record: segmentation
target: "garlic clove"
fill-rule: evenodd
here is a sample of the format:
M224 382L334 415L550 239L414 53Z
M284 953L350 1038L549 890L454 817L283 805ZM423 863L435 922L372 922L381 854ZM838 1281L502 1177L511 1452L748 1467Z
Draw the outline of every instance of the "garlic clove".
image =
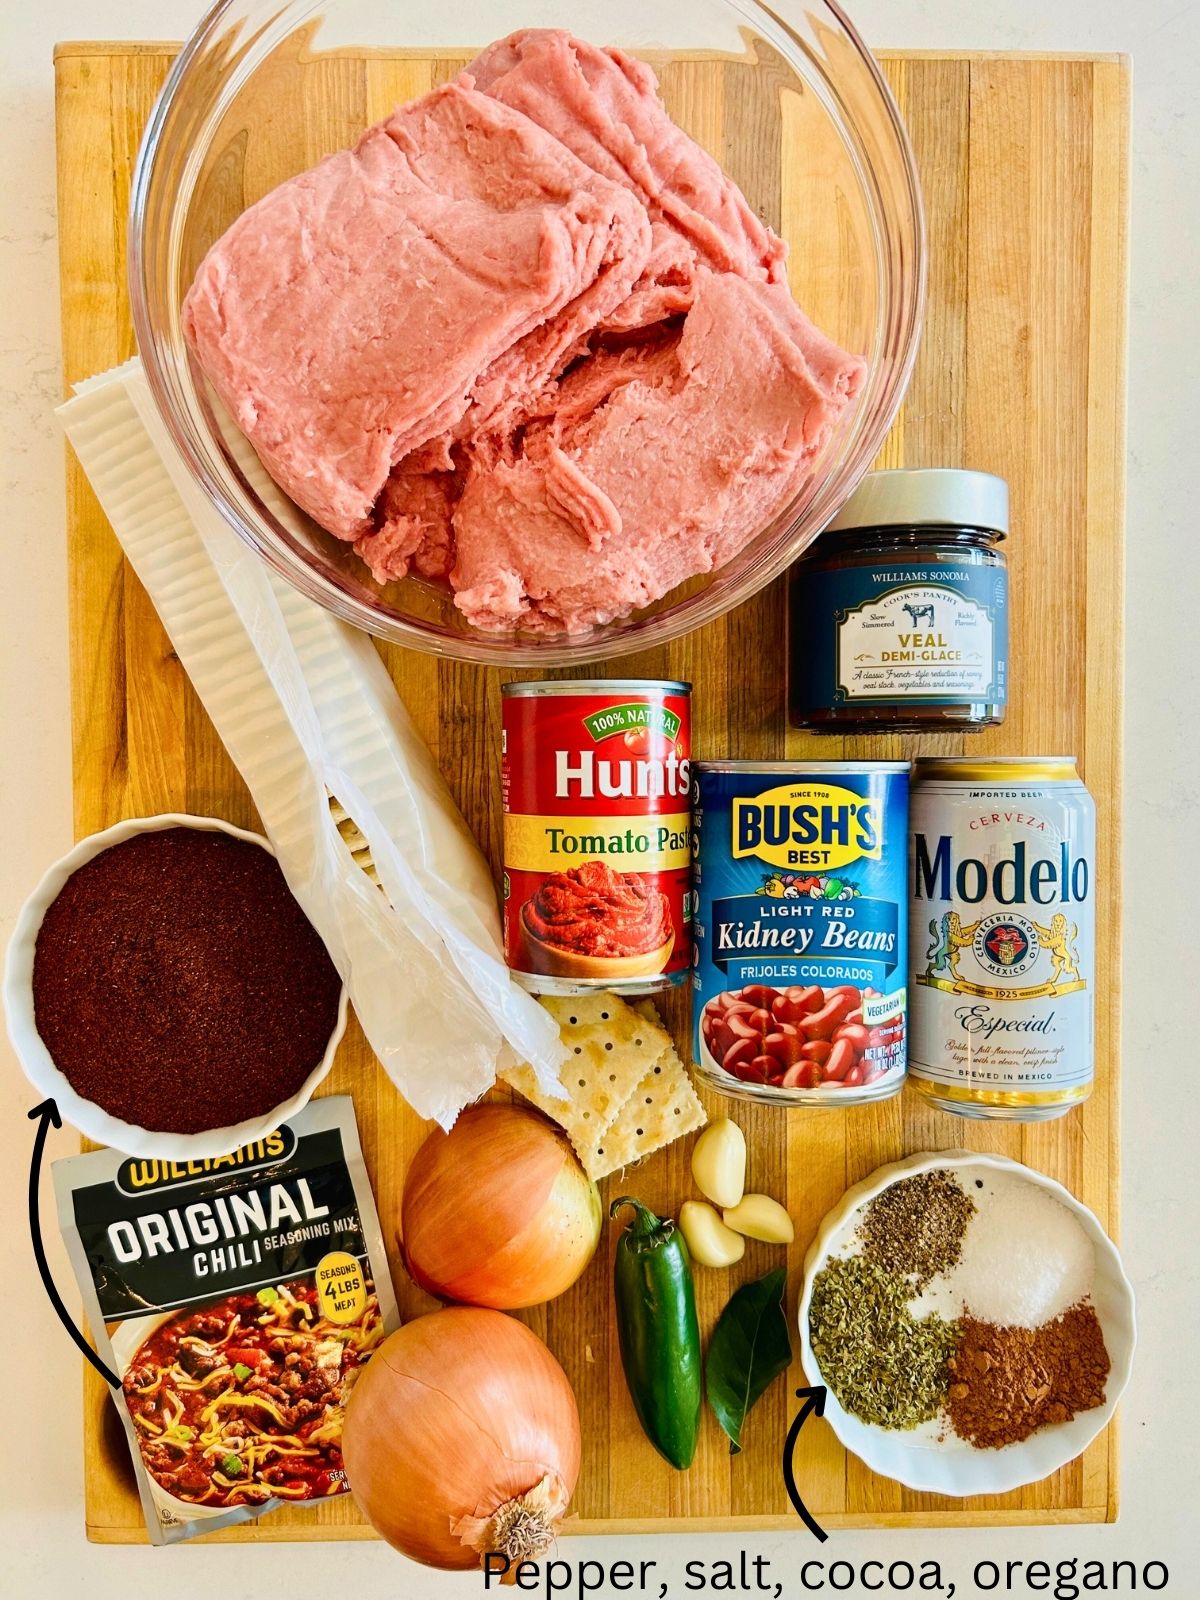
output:
M720 1268L735 1264L744 1254L746 1240L737 1233L726 1227L714 1208L705 1202L686 1201L681 1208L679 1222L691 1256L702 1266Z
M693 1178L701 1192L717 1207L734 1207L741 1201L744 1191L746 1167L746 1143L741 1128L728 1117L712 1123L699 1137L693 1149L691 1162Z
M794 1227L788 1212L781 1204L765 1194L750 1194L743 1197L736 1206L723 1209L723 1220L726 1227L741 1235L764 1242L776 1244L792 1244L794 1237Z

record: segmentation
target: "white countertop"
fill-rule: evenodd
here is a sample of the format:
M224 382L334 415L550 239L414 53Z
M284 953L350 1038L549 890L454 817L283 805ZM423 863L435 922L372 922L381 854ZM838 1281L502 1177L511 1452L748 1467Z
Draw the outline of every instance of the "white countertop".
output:
M1122 1410L1122 1518L1116 1527L836 1535L820 1550L807 1534L565 1542L565 1558L654 1558L673 1595L682 1592L684 1561L735 1556L740 1547L769 1557L787 1600L800 1595L803 1560L939 1559L961 1596L977 1593L969 1577L977 1560L1165 1560L1181 1598L1198 1593L1191 1499L1200 1483L1200 1370L1193 1354L1200 1304L1196 1243L1197 1038L1188 957L1194 953L1200 745L1193 706L1200 672L1200 595L1195 476L1200 296L1196 266L1200 243L1200 98L1200 12L1185 0L882 0L847 0L861 32L876 46L1127 52L1133 59L1129 477L1123 1254L1140 1296L1141 1350ZM4 541L10 569L0 602L0 718L5 756L0 785L0 939L7 940L17 906L44 867L71 843L63 445L50 411L61 395L55 208L52 45L63 38L183 38L199 14L199 0L8 0L2 14L0 145L7 157L3 192L0 409ZM234 1592L400 1594L435 1600L484 1592L476 1577L423 1577L382 1546L185 1547L172 1553L88 1546L83 1531L79 1357L56 1322L38 1281L25 1222L32 1094L4 1044L0 1049L0 1193L8 1223L1 1246L10 1351L5 1367L7 1409L0 1592L18 1598L112 1600L159 1590L181 1600ZM56 1236L46 1189L42 1201L52 1265L69 1306L78 1299ZM73 1133L52 1134L49 1157L74 1151Z

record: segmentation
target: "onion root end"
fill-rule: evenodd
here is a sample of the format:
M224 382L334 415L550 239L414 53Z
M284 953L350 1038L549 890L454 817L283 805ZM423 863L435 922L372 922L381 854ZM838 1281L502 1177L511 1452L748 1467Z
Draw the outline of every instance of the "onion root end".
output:
M503 1581L510 1581L519 1562L537 1560L553 1546L569 1497L557 1474L548 1474L532 1488L501 1505L488 1518L463 1517L452 1530L463 1542L479 1554L482 1563L487 1554L501 1554L512 1564Z

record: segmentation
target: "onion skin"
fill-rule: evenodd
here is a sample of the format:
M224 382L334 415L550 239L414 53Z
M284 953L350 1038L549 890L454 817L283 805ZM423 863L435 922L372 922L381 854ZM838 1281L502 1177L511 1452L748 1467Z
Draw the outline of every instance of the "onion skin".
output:
M488 1103L464 1111L449 1134L435 1129L418 1151L407 1174L401 1210L401 1231L405 1264L419 1287L442 1299L504 1311L539 1305L563 1293L582 1275L597 1247L602 1229L602 1209L597 1187L586 1177L564 1135L539 1113L508 1103Z
M484 1552L500 1549L515 1559L541 1554L550 1544L579 1476L581 1444L578 1410L569 1382L555 1358L524 1324L493 1310L453 1307L414 1320L386 1339L361 1371L350 1393L343 1434L343 1452L348 1480L358 1504L377 1532L404 1555L431 1567L463 1570L481 1565ZM524 1497L545 1537L534 1548L507 1537L493 1516Z

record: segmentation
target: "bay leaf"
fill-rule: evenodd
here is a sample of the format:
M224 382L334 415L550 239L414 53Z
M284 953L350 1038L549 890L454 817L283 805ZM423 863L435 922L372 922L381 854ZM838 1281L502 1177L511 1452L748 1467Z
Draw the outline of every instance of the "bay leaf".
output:
M705 1370L708 1401L724 1432L731 1439L730 1454L739 1453L745 1418L767 1388L790 1364L792 1353L788 1323L782 1302L786 1286L786 1269L781 1267L737 1289L721 1314L709 1344Z

